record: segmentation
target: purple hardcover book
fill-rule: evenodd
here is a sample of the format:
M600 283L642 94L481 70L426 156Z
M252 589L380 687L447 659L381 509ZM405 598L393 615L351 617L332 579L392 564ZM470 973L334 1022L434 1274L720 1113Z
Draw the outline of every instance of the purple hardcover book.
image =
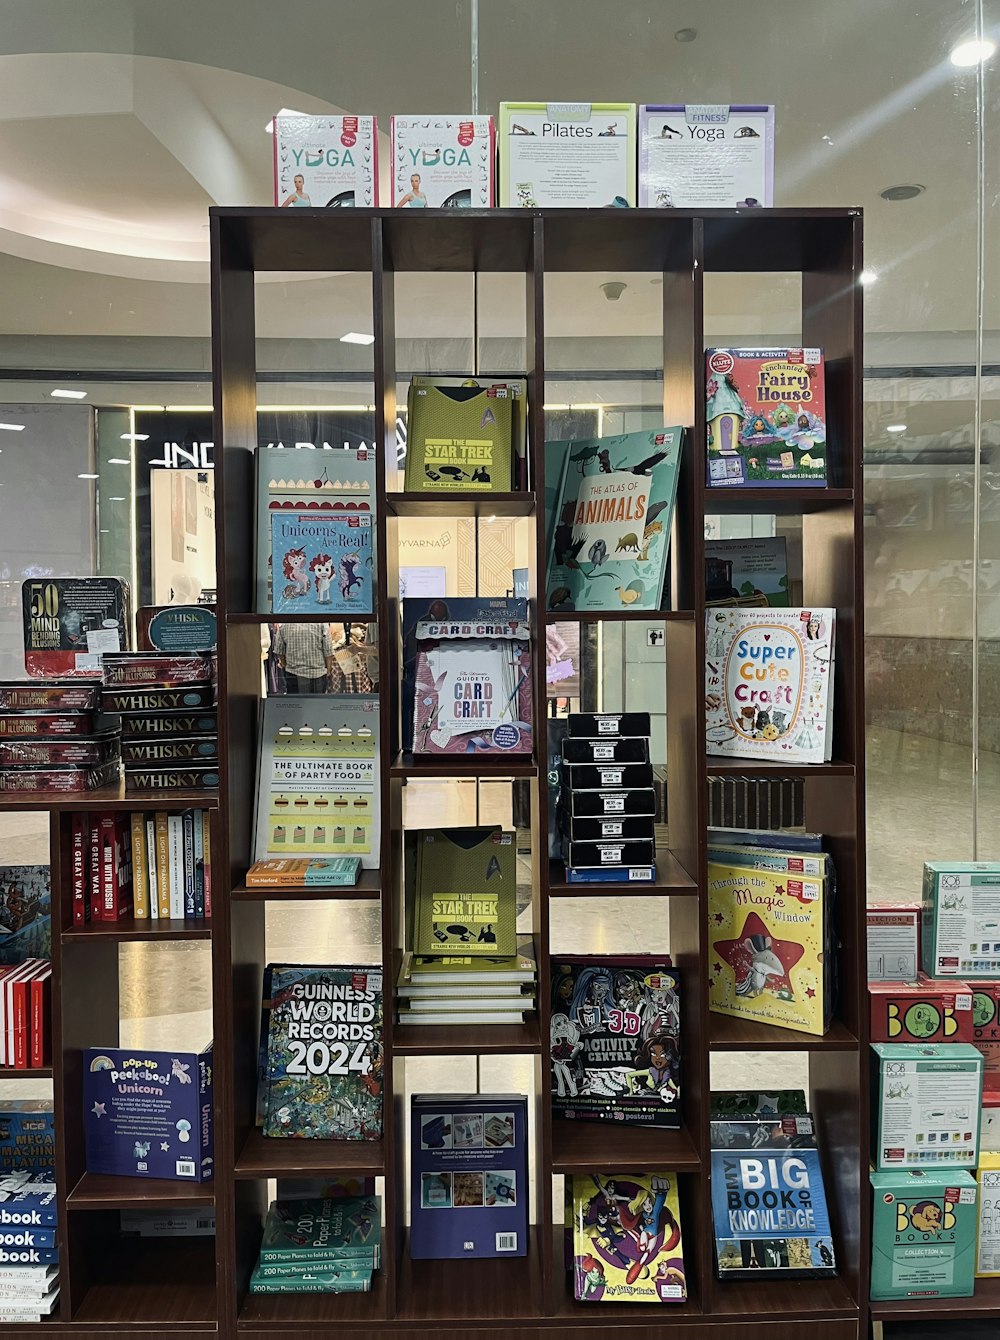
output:
M415 1259L485 1258L526 1255L528 1231L527 1208L527 1099L520 1095L433 1095L413 1095L411 1099L411 1212L410 1255Z
M192 1181L211 1181L214 1171L213 1112L213 1053L211 1044L199 1054L116 1049L90 1049L85 1053L84 1106L87 1170L94 1173Z

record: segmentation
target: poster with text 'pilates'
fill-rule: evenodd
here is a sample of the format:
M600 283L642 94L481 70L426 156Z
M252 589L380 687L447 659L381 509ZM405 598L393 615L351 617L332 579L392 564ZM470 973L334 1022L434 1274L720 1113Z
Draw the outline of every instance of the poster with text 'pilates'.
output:
M547 103L501 102L499 125L500 174L499 206L527 208L570 207L634 207L636 200L635 141L636 109L632 103Z

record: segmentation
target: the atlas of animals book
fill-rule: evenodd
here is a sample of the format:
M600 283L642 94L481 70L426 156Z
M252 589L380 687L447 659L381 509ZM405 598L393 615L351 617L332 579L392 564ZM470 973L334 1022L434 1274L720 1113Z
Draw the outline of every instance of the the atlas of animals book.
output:
M835 944L827 880L766 870L708 862L709 931L710 935L709 1008L714 1012L816 1035L825 1034L833 1011Z
M459 950L464 955L488 958L512 956L517 952L516 921L516 865L515 834L496 828L451 828L419 831L416 835L414 953L418 955L452 954Z
M682 1303L688 1299L676 1173L671 1171L618 1173L603 1171L566 1177L566 1224L571 1243L574 1296L580 1302Z
M421 377L412 382L408 396L407 447L405 466L405 490L424 493L469 492L510 492L513 477L514 399L507 385L436 385L433 378Z
M414 755L449 754L531 755L533 742L530 632L526 600L494 597L462 597L404 601L403 714Z
M382 972L378 966L310 966L274 965L264 988L270 988L263 1100L263 1134L270 1137L352 1140L379 1140L382 1132Z
M272 604L274 614L316 614L320 617L371 614L373 606L372 576L373 558L371 514L366 511L358 512L334 509L328 512L279 510L271 513L272 560L275 579Z
M681 1008L680 977L665 956L562 956L551 959L550 1075L553 1115L564 1119L614 1122L678 1129L681 1123L680 1044Z
M257 612L268 613L281 609L285 612L370 612L375 570L372 538L377 517L375 451L362 446L338 449L284 448L259 447L256 451L256 542L255 595ZM340 561L358 547L336 544L333 531L319 525L335 518L349 535L365 542L361 563L341 573ZM272 560L272 535L280 539L286 532L273 526L273 516L293 517L292 528L305 526L307 517L313 529L303 532L295 544L289 529L287 546L279 559ZM328 565L311 563L325 552L335 561L327 586ZM350 586L351 603L338 605L341 583ZM296 553L286 572L285 561L292 550L305 549L304 559ZM366 582L365 604L358 593L357 579ZM321 584L331 601L316 599ZM280 597L285 603L272 605L272 586L276 600ZM323 568L318 585L316 578L317 568ZM331 542L319 545L323 534ZM306 581L310 603L299 603L306 599Z
M365 870L379 866L380 821L379 754L379 704L377 696L359 695L285 695L263 699L259 724L254 859L359 856Z
M706 610L706 676L705 683L706 739L709 753L792 763L824 763L831 759L834 667L835 609L818 607L781 610L714 607Z
M548 556L546 603L549 609L613 611L627 607L652 610L660 608L684 430L678 426L597 439L546 443L546 513Z

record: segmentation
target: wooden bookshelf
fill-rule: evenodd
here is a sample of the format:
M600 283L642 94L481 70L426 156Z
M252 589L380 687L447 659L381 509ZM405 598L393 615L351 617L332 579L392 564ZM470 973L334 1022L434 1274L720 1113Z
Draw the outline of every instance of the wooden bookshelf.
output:
M49 810L53 875L53 1067L62 1245L60 1313L46 1329L82 1336L196 1334L323 1337L447 1334L453 1340L584 1334L609 1327L624 1340L651 1340L673 1325L696 1340L802 1340L857 1340L870 1322L938 1313L934 1305L867 1304L869 1236L864 900L861 408L861 215L854 209L728 211L353 211L222 208L210 211L218 554L220 787L218 793L125 794L119 787L81 797L0 797L0 809ZM533 592L545 570L544 491L546 274L620 270L663 275L663 421L691 427L678 494L666 610L616 617L662 623L666 653L668 847L660 851L652 886L569 886L544 852L548 800L544 766L545 664L535 656L536 757L505 762L417 761L402 752L398 676L398 517L528 517L534 525ZM345 890L248 890L259 696L259 616L253 607L253 450L257 444L254 291L256 271L328 271L331 267L371 275L379 523L375 534L381 711L381 868ZM537 1014L518 1027L396 1026L392 986L404 942L401 826L403 783L438 778L519 779L533 795L532 916L538 961ZM82 1145L82 1049L118 1038L118 943L127 939L195 938L211 942L215 1046L215 1182L175 1193L216 1210L216 1239L121 1241L119 1207L170 1204L173 1195L150 1183L87 1176ZM832 1027L821 1039L709 1013L706 815L710 776L796 777L804 787L806 827L827 833L837 866L840 997ZM255 1129L257 1051L267 903L294 899L379 899L385 986L385 1136L372 1145L266 1140ZM803 602L838 607L833 764L811 769L708 757L704 732L704 515L722 511L802 516ZM552 1120L549 1101L549 908L551 899L620 897L626 893L659 900L683 981L683 1126L676 1132L635 1131ZM395 273L409 271L478 272L508 273L525 291L531 493L448 499L388 491L396 475ZM413 1262L407 1241L404 1160L406 1067L413 1056L530 1056L538 1096L530 1117L534 1143L533 1230L527 1258L466 1262ZM714 1277L708 1173L710 1061L714 1054L804 1052L819 1127L840 1273L837 1279L725 1284ZM707 491L704 482L704 273L797 271L802 275L801 342L826 348L832 479L830 489ZM213 921L83 930L69 924L67 815L76 809L165 807L213 809ZM551 1175L648 1164L672 1165L679 1177L690 1299L683 1307L576 1304L568 1286ZM271 1177L338 1173L383 1175L386 1224L382 1263L370 1295L252 1296L247 1292ZM976 1298L940 1307L950 1317L1000 1317L999 1291L982 1281ZM594 621L531 602L536 646L549 623Z

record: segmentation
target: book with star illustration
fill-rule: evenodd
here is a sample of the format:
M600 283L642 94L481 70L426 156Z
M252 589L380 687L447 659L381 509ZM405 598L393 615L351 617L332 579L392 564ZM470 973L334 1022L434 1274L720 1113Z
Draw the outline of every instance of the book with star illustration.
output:
M835 945L830 888L826 879L709 861L708 870L709 928L710 947L709 1004L711 1011L819 1036L826 1032L832 1015L835 979Z
M506 383L481 384L470 378L468 384L455 386L453 378L414 377L408 395L407 453L405 463L405 491L428 493L467 492L495 493L511 491L514 470L515 400Z
M765 609L714 607L706 610L706 668L705 689L706 735L708 753L797 764L827 763L832 757L835 610L828 607Z
M202 1182L214 1178L213 1087L213 1051L211 1043L198 1054L112 1048L90 1048L83 1055L83 1105L87 1172L99 1174Z

